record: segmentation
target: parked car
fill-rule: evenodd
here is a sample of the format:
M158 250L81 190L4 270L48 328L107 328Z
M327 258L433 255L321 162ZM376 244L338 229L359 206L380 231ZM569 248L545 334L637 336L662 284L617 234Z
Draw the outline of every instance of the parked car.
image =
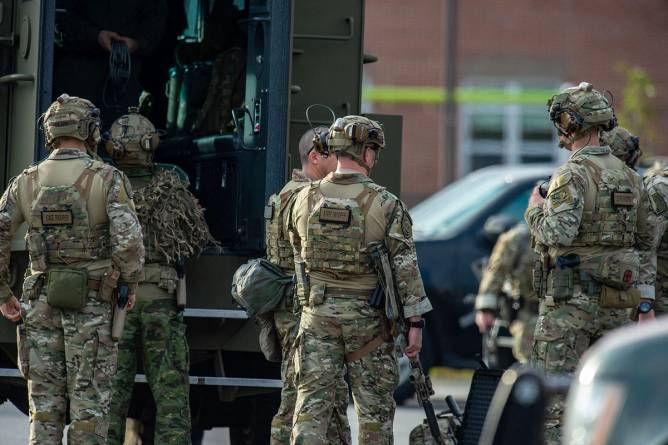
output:
M446 187L410 210L414 223L414 234L421 272L427 293L434 307L433 311L427 315L428 350L424 349L423 358L427 367L440 365L452 367L477 368L476 354L481 353L481 338L474 323L473 296L477 293L478 283L474 265L482 258L489 256L494 242L484 228L489 218L500 215L512 217L516 221L522 221L531 191L536 183L551 176L556 166L535 164L514 166L493 166L475 171Z

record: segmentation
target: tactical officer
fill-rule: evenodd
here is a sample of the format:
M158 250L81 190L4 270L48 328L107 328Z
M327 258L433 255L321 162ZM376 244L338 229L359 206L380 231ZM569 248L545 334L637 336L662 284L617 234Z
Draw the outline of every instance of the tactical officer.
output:
M370 444L391 443L395 405L392 394L398 382L398 370L392 339L383 334L383 310L370 306L369 301L380 280L371 263L372 246L383 245L389 251L387 261L391 266L394 284L386 283L396 289L399 301L392 302L402 307L408 327L408 345L404 351L409 357L416 357L421 348L423 320L422 315L431 309L419 272L412 234L412 223L405 205L396 197L367 177L385 144L383 130L377 122L361 116L348 116L336 120L331 126L326 140L329 151L337 156L337 170L299 192L292 209L291 223L297 280L297 296L303 306L297 341L296 366L298 393L293 424L292 443L299 444L325 443L327 424L332 413L338 377L346 365L359 421L359 443Z
M486 333L494 324L498 316L510 323L510 330L514 340L513 345L513 356L521 363L527 363L530 357L533 344L533 337L538 309L537 298L531 282L531 272L534 261L534 254L530 241L530 234L527 226L523 223L500 235L495 245L480 284L479 290L475 300L476 316L475 321L482 335ZM519 310L516 319L512 320L511 309L507 303L518 306ZM506 302L504 296L506 283L508 288L510 300Z
M666 226L665 220L666 216L662 214L660 201L661 192L658 183L650 179L654 174L651 169L646 172L645 179L645 185L650 201L648 220L654 233L654 244L651 251L640 251L641 267L651 267L647 274L656 272L655 300L642 301L632 312L632 319L643 321L655 318L655 302L658 310L663 308L661 304L662 297L657 259L657 250ZM610 146L612 153L630 168L637 170L638 163L642 154L639 143L639 138L635 136L625 128L618 126L610 131L601 133L601 144Z
M294 275L294 257L287 230L288 225L289 209L297 193L313 180L320 180L336 169L336 158L314 148L314 137L325 140L328 129L324 127L318 127L304 133L299 142L299 151L302 169L292 171L292 178L277 195L272 195L269 199L266 228L267 259L282 268L286 274ZM271 444L289 444L294 410L297 394L294 371L294 342L299 321L299 305L294 303L291 298L284 298L282 305L273 312L273 322L282 347L282 360L281 371L283 384L280 407L272 422L271 435ZM335 397L334 412L327 431L327 444L350 443L350 431L347 419L348 387L342 375L338 383Z
M0 297L2 314L12 321L20 320L18 345L21 371L28 384L30 404L30 444L61 444L68 400L71 423L68 432L68 444L105 444L111 393L111 379L116 370L116 343L111 339L112 293L117 286L128 291L131 308L144 259L142 234L131 197L131 189L123 173L89 156L99 141L99 111L90 101L63 94L51 105L44 116L45 141L51 152L47 159L25 170L10 182L0 202ZM20 305L7 285L7 270L10 258L10 242L15 231L24 220L28 226L26 237L30 260L23 285Z
M635 307L641 297L649 301L654 299L654 276L650 265L641 265L640 251L651 250L653 237L648 220L648 200L640 176L612 154L609 146L600 146L600 130L610 131L616 124L614 113L606 98L588 83L582 82L578 87L568 88L548 101L549 115L559 133L560 145L573 152L569 160L553 174L546 200L542 200L537 187L533 192L525 216L541 256L534 270L534 282L541 302L535 337L532 361L549 372L560 373L574 372L580 357L592 342L608 330L624 324L628 318L628 309ZM561 436L560 417L563 411L563 398L558 398L549 405L546 426L547 443L558 444Z
M668 226L668 165L658 161L644 174L644 181L650 201L651 209L650 220L655 230L655 244L656 250L651 258L656 258L657 263L656 286L656 300L653 306L646 304L644 308L639 305L638 312L638 318L642 320L647 317L651 318L651 312L643 313L649 308L653 309L658 315L665 315L668 311L668 234L666 230Z
M137 307L127 317L123 335L119 342L118 371L114 380L108 444L122 444L125 430L125 418L127 414L137 366L137 353L141 353L145 373L156 407L155 442L161 444L190 444L189 369L189 357L182 311L177 305L177 290L184 292L183 262L187 257L198 254L212 239L199 204L175 170L154 165L153 156L160 140L155 128L148 119L137 113L137 109L130 108L129 113L119 118L111 126L111 139L106 144L108 152L127 175L135 192L134 199L144 236L146 259L143 276L137 290Z

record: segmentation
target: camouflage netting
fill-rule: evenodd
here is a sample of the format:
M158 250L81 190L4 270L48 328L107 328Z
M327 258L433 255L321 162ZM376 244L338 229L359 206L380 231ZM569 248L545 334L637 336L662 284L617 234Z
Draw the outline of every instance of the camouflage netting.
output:
M204 217L204 210L199 204L197 200L189 191L186 184L171 170L158 170L148 185L135 191L134 200L138 215L144 229L147 261L153 257L158 256L165 257L171 264L179 259L198 255L208 245L214 245L218 244L211 235Z

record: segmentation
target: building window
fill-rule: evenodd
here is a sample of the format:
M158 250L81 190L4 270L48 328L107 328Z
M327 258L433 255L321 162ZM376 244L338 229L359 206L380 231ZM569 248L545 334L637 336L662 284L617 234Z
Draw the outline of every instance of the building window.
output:
M485 103L484 96L477 94L474 101L467 102L465 99L459 102L458 113L458 171L459 177L482 167L499 164L513 165L531 163L556 163L564 159L563 151L557 149L558 139L556 131L547 116L545 105L519 100L502 101L498 99L505 94L509 97L522 97L522 92L517 83L510 83L501 88L486 88L494 97L490 103ZM476 88L469 87L472 92Z

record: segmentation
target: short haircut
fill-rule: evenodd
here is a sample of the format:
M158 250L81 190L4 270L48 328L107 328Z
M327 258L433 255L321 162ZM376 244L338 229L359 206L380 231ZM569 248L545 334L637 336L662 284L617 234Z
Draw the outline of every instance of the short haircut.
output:
M323 126L319 126L314 129L309 129L300 137L298 148L301 164L304 168L309 162L308 156L310 151L314 148L313 142L316 132L320 133L320 132L329 130L328 128Z

